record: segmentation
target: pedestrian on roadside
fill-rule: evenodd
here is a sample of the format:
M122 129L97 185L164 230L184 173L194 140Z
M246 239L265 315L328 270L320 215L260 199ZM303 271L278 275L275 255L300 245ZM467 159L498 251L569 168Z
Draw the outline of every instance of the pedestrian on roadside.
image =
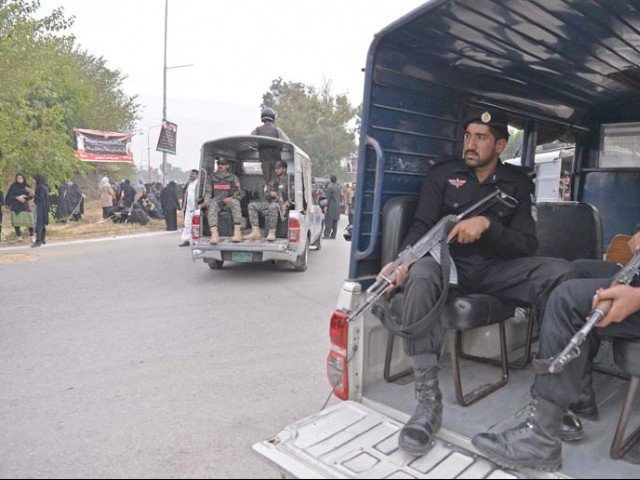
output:
M179 198L177 186L175 181L170 181L166 187L161 191L160 196L162 210L165 216L166 228L167 231L173 231L177 230L177 211L181 208Z
M34 216L29 202L33 199L34 192L26 182L24 175L20 173L16 175L14 183L10 187L5 198L6 204L11 213L11 223L15 230L16 235L19 242L23 240L21 228L26 227L28 228L31 241L35 243L34 230Z
M113 204L115 197L115 192L112 187L107 177L103 177L100 183L99 190L99 195L100 197L103 215L103 219L107 219L110 215L110 213L113 208Z
M325 226L324 239L335 239L337 234L338 220L339 222L341 211L341 202L342 192L335 175L331 175L330 180L331 182L325 192L325 196L327 200L327 204L325 218Z
M78 185L73 182L67 182L66 189L64 192L63 201L65 220L72 216L72 220L77 222L81 220L84 213L84 202L85 196Z
M196 169L192 169L189 175L189 180L183 191L183 196L182 209L184 216L184 224L181 239L180 247L190 246L192 238L192 221L194 213L198 207L197 202L197 193L198 177L199 171Z
M46 227L49 223L49 211L50 207L49 190L46 179L43 175L37 174L34 175L35 189L34 199L36 214L36 240L32 245L33 248L46 244Z
M122 190L122 196L121 200L122 200L125 207L131 208L136 199L136 191L132 185L129 179L125 179L124 184Z
M2 225L3 215L2 208L4 204L4 194L1 189L0 192L0 241L2 241L2 234L1 236L2 230Z

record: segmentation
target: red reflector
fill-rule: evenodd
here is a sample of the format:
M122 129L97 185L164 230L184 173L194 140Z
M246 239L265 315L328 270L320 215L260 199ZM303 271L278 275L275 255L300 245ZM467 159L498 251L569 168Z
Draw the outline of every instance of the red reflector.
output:
M333 345L344 350L347 350L348 340L348 329L347 314L337 309L332 315L330 322L330 338Z
M288 234L289 242L294 243L298 243L300 240L300 221L296 218L290 217L288 227Z
M329 382L335 395L342 400L348 400L349 396L348 380L347 361L346 356L338 352L331 350L327 359L327 373Z

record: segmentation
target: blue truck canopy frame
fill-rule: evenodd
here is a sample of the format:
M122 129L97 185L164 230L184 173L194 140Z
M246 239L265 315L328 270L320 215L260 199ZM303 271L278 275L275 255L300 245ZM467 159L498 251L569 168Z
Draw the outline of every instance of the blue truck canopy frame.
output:
M626 169L600 168L599 159L601 124L640 121L640 4L635 2L583 0L432 0L388 26L375 36L368 53L359 151L355 216L349 278L367 281L380 270L380 220L384 203L396 195L418 195L424 178L431 167L447 158L461 154L462 121L471 111L495 108L505 111L513 125L524 129L523 164L532 167L536 145L570 134L576 141L576 159L573 166L573 199L594 204L603 216L606 242L615 234L632 230L640 221L640 166Z

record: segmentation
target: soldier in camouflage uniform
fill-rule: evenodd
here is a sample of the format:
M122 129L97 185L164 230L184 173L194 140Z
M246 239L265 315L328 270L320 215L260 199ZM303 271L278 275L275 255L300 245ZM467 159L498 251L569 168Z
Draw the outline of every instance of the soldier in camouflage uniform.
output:
M288 186L287 163L279 159L275 165L276 178L268 185L267 201L250 203L248 209L250 222L252 229L250 234L244 240L257 240L262 238L262 234L259 226L259 214L262 213L266 220L268 231L267 241L276 241L276 231L280 205L280 201L284 210L288 209L290 205L288 194Z
M212 176L211 182L208 182L205 193L204 205L208 206L208 219L211 231L211 237L210 244L214 245L219 242L218 221L219 211L226 210L231 212L234 225L234 233L230 240L233 242L242 242L241 227L242 218L240 200L242 197L242 192L239 181L237 176L229 172L230 168L228 159L220 158L217 162L218 166L217 170Z

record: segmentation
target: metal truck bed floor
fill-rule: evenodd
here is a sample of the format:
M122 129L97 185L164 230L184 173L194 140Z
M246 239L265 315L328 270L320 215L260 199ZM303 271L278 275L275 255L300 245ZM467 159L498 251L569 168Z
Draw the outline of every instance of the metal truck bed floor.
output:
M503 470L491 462L465 449L439 439L433 449L426 455L418 457L400 451L397 444L399 431L402 424L362 404L351 402L343 402L288 426L273 439L255 444L253 449L288 476L298 478L467 478L512 479L523 476Z
M560 474L577 478L639 478L640 466L621 461L614 461L608 455L628 385L628 381L605 374L594 373L594 387L600 412L600 419L596 422L584 421L584 427L587 438L582 442L575 444L563 444L563 467ZM526 410L530 397L529 391L535 374L531 369L510 372L509 383L503 388L475 404L465 408L456 404L450 362L441 364L440 381L445 406L443 428L470 439L480 431L501 431L526 419ZM382 381L364 388L364 397L369 401L388 406L407 415L412 415L415 406L413 381L405 385L391 384ZM466 391L481 384L496 381L500 369L475 362L465 361L463 365L463 386ZM634 409L634 414L629 426L629 433L640 420L640 397Z

